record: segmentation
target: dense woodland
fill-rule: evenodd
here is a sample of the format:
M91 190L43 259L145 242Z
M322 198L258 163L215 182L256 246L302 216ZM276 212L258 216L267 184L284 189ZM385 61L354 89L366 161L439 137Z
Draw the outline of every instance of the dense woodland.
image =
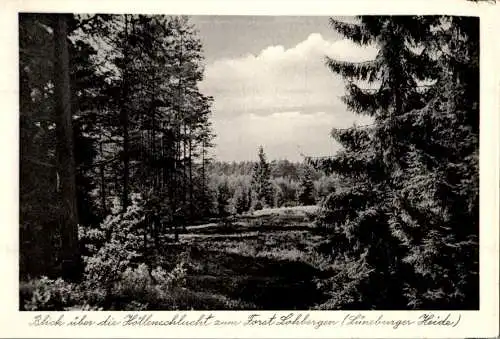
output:
M115 310L200 309L478 309L479 295L479 19L470 17L416 16L410 17L362 16L353 24L331 19L332 29L361 46L374 44L380 49L375 60L359 63L341 62L327 57L325 70L342 76L346 82L345 105L353 112L372 117L372 124L332 130L332 136L343 148L328 158L305 157L303 163L267 159L264 148L256 149L257 162L221 162L211 158L215 135L211 126L212 98L198 90L204 71L203 46L188 17L155 15L64 15L20 13L19 17L20 127L20 310L110 309Z

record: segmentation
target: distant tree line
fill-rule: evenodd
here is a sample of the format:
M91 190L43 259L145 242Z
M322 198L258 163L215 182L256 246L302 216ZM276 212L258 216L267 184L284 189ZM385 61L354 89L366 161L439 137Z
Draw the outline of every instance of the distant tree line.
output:
M293 162L286 160L276 160L268 161L263 148L261 146L258 150L258 161L225 162L215 161L208 164L207 169L210 176L210 192L213 201L212 208L214 217L218 213L233 213L240 214L265 208L287 207L303 205L315 205L335 190L339 183L335 175L329 175L317 170L303 162Z

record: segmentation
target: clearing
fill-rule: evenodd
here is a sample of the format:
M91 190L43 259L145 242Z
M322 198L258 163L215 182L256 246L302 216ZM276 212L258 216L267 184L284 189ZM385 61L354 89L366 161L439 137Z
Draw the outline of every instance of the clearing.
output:
M168 256L179 257L183 253L189 257L188 284L188 292L196 302L195 309L308 309L327 300L317 285L317 281L328 275L329 261L325 255L321 255L324 238L314 232L310 221L317 206L302 206L298 207L260 210L252 215L241 216L229 224L210 224L187 227L186 231L179 236L180 243L169 245Z

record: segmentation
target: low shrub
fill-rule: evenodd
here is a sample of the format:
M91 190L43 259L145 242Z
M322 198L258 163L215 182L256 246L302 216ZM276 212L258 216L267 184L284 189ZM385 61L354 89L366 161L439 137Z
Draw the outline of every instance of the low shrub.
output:
M60 278L56 279L49 279L48 277L42 276L43 277L20 282L20 309L24 311L44 311L81 310L100 310L94 303L98 298L95 297L99 290L85 290L82 285L69 283Z
M75 293L74 287L71 283L66 283L63 279L59 278L54 280L42 275L41 278L30 280L26 282L21 282L20 289L21 309L30 311L39 310L45 310L50 311L61 310L72 303Z
M173 299L172 295L176 294L176 291L185 287L186 281L187 270L184 262L179 262L170 273L159 267L152 270L145 264L141 264L135 268L128 268L122 273L120 278L115 284L112 291L112 299L117 303L122 305L124 307L118 307L119 305L114 305L114 308L139 310L140 309L157 309L160 305L164 305ZM172 304L170 308L176 308Z

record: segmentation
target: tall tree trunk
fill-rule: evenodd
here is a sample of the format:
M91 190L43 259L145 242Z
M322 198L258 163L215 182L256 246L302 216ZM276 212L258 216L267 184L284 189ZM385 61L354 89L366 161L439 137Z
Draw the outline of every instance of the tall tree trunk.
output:
M105 164L101 163L99 171L100 171L101 187L101 197L102 211L103 215L107 215L106 201L106 197L105 178ZM103 158L103 154L102 141L100 144L100 149L101 159Z
M183 104L182 81L182 75L183 55L182 51L183 45L182 34L180 40L179 68L178 81L178 99L179 101L177 107L178 108L176 126L177 124L177 133L176 137L177 141L176 158L177 158L176 165L182 166L180 159L181 159L182 147L181 143L183 143L182 136L182 126L184 118L183 115ZM180 214L184 212L185 195L184 178L180 178L181 173L185 173L185 168L181 170L176 168L175 172L176 184L180 186L177 191L182 197L176 198L180 195L175 196L176 201L173 205L174 209L174 226L175 242L178 242L179 237L178 233L178 229L180 217Z
M74 280L78 278L79 274L80 255L78 245L78 219L75 172L74 145L71 108L71 102L69 68L68 36L67 27L67 15L54 15L55 62L54 66L55 76L56 112L57 152L58 170L61 186L62 205L61 212L62 216L61 221L61 238L62 242L61 255L62 262L61 263L62 275L65 279Z
M183 177L182 175L183 183L183 206L187 206L188 185L187 182L187 150L187 122L184 118L183 120L183 124L182 151L182 155Z
M121 122L123 130L123 166L122 209L125 212L129 204L128 198L129 192L129 165L130 157L129 150L129 141L128 110L126 104L128 93L128 76L127 72L126 67L128 67L127 61L128 57L128 52L127 48L128 44L128 19L126 14L125 17L125 42L124 40L125 46L124 53L125 65L123 70L122 89L122 93L121 118Z
M192 158L192 140L191 129L190 129L188 145L188 159L189 181L189 197L190 215L189 213L190 222L192 222L194 213L193 194L193 179Z
M156 123L155 110L156 109L152 108L151 113L152 124L151 125L152 130L151 133L151 145L153 160L152 177L153 175L153 190L155 194L159 191L158 186L159 180L159 162L158 164L159 157L157 153L156 142L156 129L157 131Z
M204 138L202 141L202 149L201 153L202 157L202 161L201 166L202 166L201 173L201 196L203 200L203 208L202 206L203 211L202 212L204 217L207 214L208 210L207 205L208 207L207 198L205 197L209 196L206 193L206 183L205 162L205 158L206 146Z

